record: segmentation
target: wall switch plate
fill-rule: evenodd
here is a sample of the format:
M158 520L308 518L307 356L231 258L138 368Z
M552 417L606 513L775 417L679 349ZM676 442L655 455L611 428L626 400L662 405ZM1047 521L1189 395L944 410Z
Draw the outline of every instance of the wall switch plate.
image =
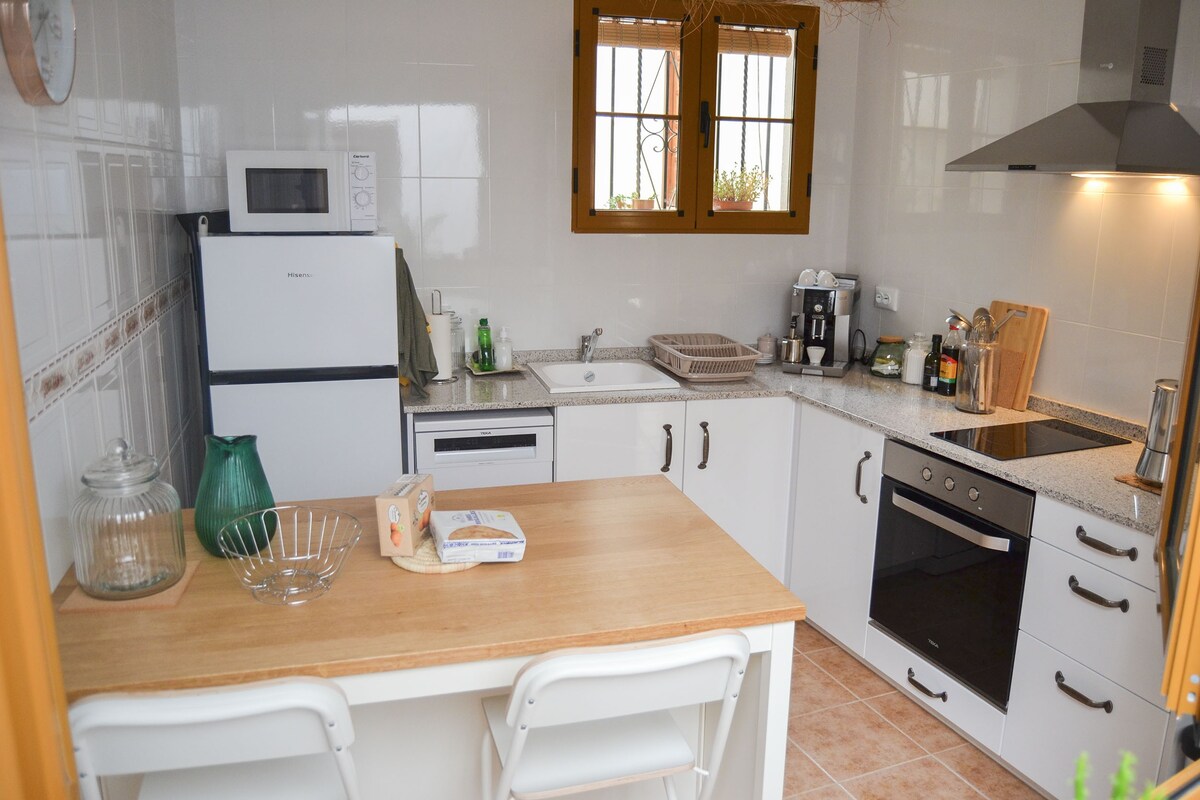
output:
M875 290L874 305L878 308L894 311L898 311L898 288L879 285Z

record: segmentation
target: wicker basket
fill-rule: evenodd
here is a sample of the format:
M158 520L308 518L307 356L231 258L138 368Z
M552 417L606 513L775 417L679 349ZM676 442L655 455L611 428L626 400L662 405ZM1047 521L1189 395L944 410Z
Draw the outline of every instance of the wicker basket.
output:
M759 351L719 334L664 334L652 336L649 340L654 349L656 362L683 379L698 382L733 381L743 379L752 374L757 360L763 356Z

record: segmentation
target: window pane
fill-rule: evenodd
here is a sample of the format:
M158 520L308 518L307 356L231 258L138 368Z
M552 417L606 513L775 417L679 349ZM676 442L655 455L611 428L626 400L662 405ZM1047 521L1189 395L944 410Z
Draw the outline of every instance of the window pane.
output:
M678 177L678 145L681 23L675 21L601 16L598 23L597 44L595 165L593 209L658 210L675 207Z
M721 24L719 28L718 45L719 52L718 75L718 116L784 120L791 120L793 112L795 53L795 34L794 30L730 25Z
M598 116L596 123L596 165L594 209L609 209L663 210L676 207L678 165L678 121L644 116L640 118L604 116ZM633 202L637 200L646 201L653 198L654 202Z
M790 211L791 148L792 123L750 122L742 120L722 120L717 123L716 156L714 190L714 208L720 200L752 201L752 210Z

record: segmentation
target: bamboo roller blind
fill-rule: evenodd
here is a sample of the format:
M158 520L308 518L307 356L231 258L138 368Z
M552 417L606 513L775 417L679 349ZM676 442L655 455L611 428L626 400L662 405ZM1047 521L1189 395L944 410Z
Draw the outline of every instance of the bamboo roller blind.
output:
M681 33L681 24L646 20L605 18L600 21L598 28L598 42L599 46L622 47L651 50L678 50ZM718 48L720 53L781 57L791 56L793 49L792 39L784 32L754 30L721 26L718 35Z

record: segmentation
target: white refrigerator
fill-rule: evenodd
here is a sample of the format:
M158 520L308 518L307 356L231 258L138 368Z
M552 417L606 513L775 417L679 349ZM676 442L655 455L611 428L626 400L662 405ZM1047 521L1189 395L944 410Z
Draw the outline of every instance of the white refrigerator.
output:
M378 494L402 474L402 411L398 373L397 281L394 239L385 235L226 235L201 238L197 293L200 298L201 362L208 432L218 435L254 434L269 485L277 502Z

